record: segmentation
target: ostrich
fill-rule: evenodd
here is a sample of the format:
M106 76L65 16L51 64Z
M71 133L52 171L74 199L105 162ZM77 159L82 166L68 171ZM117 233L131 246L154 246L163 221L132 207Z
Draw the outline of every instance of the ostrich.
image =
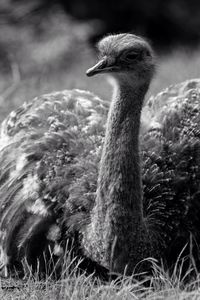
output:
M39 267L39 271L45 271L45 261L53 261L53 266L61 267L64 259L64 253L71 244L76 256L82 259L81 268L91 272L106 273L108 268L111 272L131 274L136 266L145 258L153 257L164 262L167 267L173 266L180 254L194 258L195 268L199 266L198 247L200 243L199 229L200 225L200 174L199 167L200 163L199 98L199 80L193 80L168 89L154 98L149 100L142 110L145 96L154 73L155 63L153 51L148 43L142 38L129 33L105 36L98 44L100 59L98 63L87 71L88 76L104 73L110 74L113 80L114 90L111 104L86 91L70 90L43 95L24 105L8 116L1 125L0 149L0 258L2 274L6 276L9 270L21 269L24 258L33 271Z

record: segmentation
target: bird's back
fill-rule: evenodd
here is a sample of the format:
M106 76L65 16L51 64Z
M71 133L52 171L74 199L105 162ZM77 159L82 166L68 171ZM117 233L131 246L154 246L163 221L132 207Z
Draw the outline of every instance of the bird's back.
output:
M148 122L145 123L145 127L146 133L141 136L141 142L143 169L144 201L144 212L149 226L159 244L160 255L168 265L173 265L179 256L188 256L195 258L193 260L200 269L200 258L198 253L198 249L200 245L200 80L190 80L174 86L171 86L147 102L147 106L143 109L143 118L147 117Z
M25 256L31 266L36 269L38 256L43 261L43 252L51 250L52 254L47 254L57 257L62 256L64 249L62 241L67 239L66 228L75 224L78 229L87 221L88 212L93 204L93 199L96 186L96 176L99 158L99 154L104 134L108 103L102 101L91 93L85 91L75 90L67 91L43 95L35 99L30 103L26 103L7 117L3 122L1 127L0 148L0 164L1 168L0 177L0 229L1 263L2 269L8 263L16 267ZM74 225L73 231L77 230Z

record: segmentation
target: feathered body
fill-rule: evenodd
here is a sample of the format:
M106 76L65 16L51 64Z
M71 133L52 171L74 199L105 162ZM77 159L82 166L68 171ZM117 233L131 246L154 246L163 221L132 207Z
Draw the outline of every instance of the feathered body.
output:
M10 114L1 125L0 149L0 239L1 253L0 258L2 270L9 266L20 269L24 258L35 271L39 263L41 271L45 271L45 264L49 257L52 262L50 269L56 265L59 270L63 264L64 253L73 244L74 254L83 259L82 268L97 273L106 271L101 265L109 268L112 258L105 256L110 252L114 253L116 247L118 266L110 269L121 272L127 261L131 260L131 271L140 260L151 256L164 261L168 267L172 266L184 248L183 254L194 258L195 267L199 268L200 222L200 133L199 129L200 119L200 80L192 80L169 88L147 102L142 111L141 124L137 123L137 130L140 126L139 147L139 157L136 163L138 171L132 175L127 161L131 164L135 157L115 157L122 174L114 170L109 196L102 193L108 189L105 177L110 175L106 173L102 177L98 177L98 172L111 172L110 166L116 167L115 161L108 149L109 141L105 142L101 163L104 158L112 161L109 167L100 165L101 155L109 104L88 92L77 90L59 92L39 97ZM121 145L117 151L121 149L133 132L128 129L135 124L134 120L126 118L130 110L120 101L121 108L125 111L121 116L123 120L108 118L112 121L110 129L117 131ZM127 197L126 185L130 188L133 180L138 181L137 194L131 194L130 204L119 202ZM102 238L103 234L108 240L108 247ZM118 241L112 230L118 230ZM110 135L110 142L116 142L114 136ZM98 192L103 199L104 203L98 200ZM140 177L137 172L142 173L140 191ZM144 48L146 54L149 60L148 49ZM98 65L105 68L105 62ZM111 128L119 123L121 127ZM143 204L138 203L140 196ZM141 118L136 113L135 118ZM133 206L138 206L135 212ZM132 225L131 218L135 220ZM133 141L137 141L137 135ZM105 232L101 233L101 227Z
M0 192L1 212L1 265L9 264L19 266L22 259L26 256L29 263L36 267L38 257L43 261L43 252L51 250L56 259L64 254L67 239L78 237L80 252L84 257L84 243L80 240L85 228L90 222L90 213L94 204L97 181L97 176L108 108L108 104L89 92L75 90L54 93L40 97L11 113L2 124L1 131L1 175L0 179L1 187ZM200 186L200 134L199 127L200 119L199 115L200 105L200 80L193 80L171 87L160 94L154 99L150 99L143 110L142 119L151 121L141 126L140 144L143 180L143 199L144 215L158 245L156 258L162 258L168 262L173 262L181 252L184 246L191 241L190 235L193 239L193 244L198 246L200 242Z
M148 101L143 111L146 122L149 120L149 128L144 135L141 136L141 145L143 168L143 199L145 215L158 242L159 255L168 266L173 266L177 259L181 257L189 258L190 263L194 263L193 267L199 269L200 222L200 204L199 200L200 192L200 131L199 127L200 123L200 80L190 80L170 87Z
M0 197L1 266L8 264L17 267L25 257L27 261L34 269L38 268L38 257L40 261L40 269L44 272L44 255L51 255L56 261L64 255L66 239L76 239L75 232L81 232L89 221L89 213L94 203L98 165L108 107L108 103L88 92L76 90L53 93L37 98L30 103L26 103L16 111L11 113L1 126L1 155L0 162L1 167L0 184Z

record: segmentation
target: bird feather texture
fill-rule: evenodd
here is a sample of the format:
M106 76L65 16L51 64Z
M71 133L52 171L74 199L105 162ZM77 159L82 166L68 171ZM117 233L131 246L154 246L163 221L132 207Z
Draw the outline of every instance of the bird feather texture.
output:
M1 249L0 262L1 267L21 268L21 263L24 258L36 270L38 261L41 261L41 272L44 268L44 255L50 256L49 251L56 262L63 259L63 255L70 243L74 242L74 252L81 258L85 258L86 265L81 266L89 269L93 262L92 271L100 270L97 262L90 259L84 233L91 220L91 212L94 206L96 194L98 173L109 103L102 100L90 92L78 90L68 90L49 94L36 98L31 103L26 103L7 117L1 125L0 150L0 240ZM143 212L148 229L151 233L151 237L157 245L156 259L162 258L167 265L171 265L176 259L186 244L192 239L194 243L193 252L185 252L186 255L193 255L198 267L199 261L198 245L200 245L200 93L200 79L188 81L168 88L156 96L149 99L143 109L142 113L140 135L140 149L143 190Z

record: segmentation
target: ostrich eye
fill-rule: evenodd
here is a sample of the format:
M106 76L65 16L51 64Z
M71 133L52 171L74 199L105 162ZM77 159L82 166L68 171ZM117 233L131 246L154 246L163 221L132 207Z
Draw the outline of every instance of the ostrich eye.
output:
M132 53L129 53L125 55L125 59L130 60L134 60L138 57L138 53L134 52L130 52Z

